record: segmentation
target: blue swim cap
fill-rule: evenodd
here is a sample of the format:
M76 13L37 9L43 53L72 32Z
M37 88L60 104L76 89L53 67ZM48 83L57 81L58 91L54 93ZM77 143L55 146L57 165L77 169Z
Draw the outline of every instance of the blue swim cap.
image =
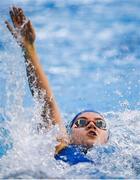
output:
M77 114L76 115L72 120L70 123L69 127L71 128L75 122L75 121L79 115L81 115L83 113L87 112L91 112L99 114L102 116L99 112L92 110L85 110L83 111L82 111Z

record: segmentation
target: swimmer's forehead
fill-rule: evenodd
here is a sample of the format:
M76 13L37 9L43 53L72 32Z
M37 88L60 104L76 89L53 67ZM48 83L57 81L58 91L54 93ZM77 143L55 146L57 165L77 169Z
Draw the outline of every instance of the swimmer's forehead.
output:
M78 119L82 117L86 119L92 120L93 118L93 120L98 119L104 119L104 118L101 114L94 112L85 112L81 114L75 119Z

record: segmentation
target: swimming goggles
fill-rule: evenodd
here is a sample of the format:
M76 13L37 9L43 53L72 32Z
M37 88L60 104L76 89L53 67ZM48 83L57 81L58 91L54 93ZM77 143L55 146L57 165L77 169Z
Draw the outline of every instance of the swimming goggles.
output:
M99 119L100 120L95 120L97 121L93 122L97 128L104 130L108 129L107 128L107 126L105 120ZM86 127L91 121L89 121L83 118L79 118L75 123L78 128Z

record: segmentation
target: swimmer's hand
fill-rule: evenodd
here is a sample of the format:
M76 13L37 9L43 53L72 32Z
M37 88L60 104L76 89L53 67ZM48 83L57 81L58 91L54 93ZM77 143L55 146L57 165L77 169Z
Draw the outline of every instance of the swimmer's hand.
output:
M24 14L23 10L20 8L16 7L12 7L9 12L13 25L12 25L7 21L5 21L5 23L7 27L13 36L16 40L19 45L23 48L25 48L29 46L29 45L33 45L33 44L35 40L35 31L32 25L30 20L28 20Z

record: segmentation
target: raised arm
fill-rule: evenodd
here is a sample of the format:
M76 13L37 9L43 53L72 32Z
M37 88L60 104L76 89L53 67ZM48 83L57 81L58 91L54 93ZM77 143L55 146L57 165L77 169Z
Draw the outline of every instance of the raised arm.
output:
M13 26L7 21L5 21L7 27L14 37L19 45L20 45L24 54L26 67L27 74L29 85L31 91L33 96L37 97L39 100L43 100L42 107L42 112L41 116L43 117L43 126L47 128L50 124L50 119L52 122L52 124L59 124L61 130L63 134L62 136L65 136L67 140L67 134L61 118L60 112L54 97L53 94L52 90L49 84L48 79L43 70L41 64L40 66L40 61L36 51L35 44L35 31L31 23L31 21L26 18L22 9L20 8L14 7L9 11L10 15L13 25Z

